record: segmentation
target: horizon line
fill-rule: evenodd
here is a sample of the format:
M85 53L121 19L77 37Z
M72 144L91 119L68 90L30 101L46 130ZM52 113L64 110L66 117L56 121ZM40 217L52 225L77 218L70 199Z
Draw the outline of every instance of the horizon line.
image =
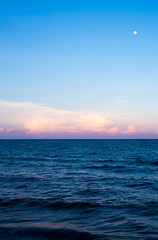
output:
M158 140L158 138L2 138L4 139L0 139L0 141L3 140Z

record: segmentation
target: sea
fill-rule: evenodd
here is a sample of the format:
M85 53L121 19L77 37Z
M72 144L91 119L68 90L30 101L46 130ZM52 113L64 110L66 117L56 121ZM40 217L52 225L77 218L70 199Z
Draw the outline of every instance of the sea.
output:
M0 140L0 240L66 240L133 240L154 240L158 239L158 140Z

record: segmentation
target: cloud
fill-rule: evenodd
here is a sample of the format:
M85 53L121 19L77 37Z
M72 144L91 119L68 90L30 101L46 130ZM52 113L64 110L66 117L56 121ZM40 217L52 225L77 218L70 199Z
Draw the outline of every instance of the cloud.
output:
M0 133L4 132L4 128L0 128Z
M0 108L1 112L0 121L1 132L6 134L13 133L22 132L26 135L35 135L37 136L43 134L52 134L66 133L80 135L84 133L91 133L89 132L105 134L103 133L113 134L114 129L105 129L109 126L114 122L106 118L105 114L101 113L89 112L79 112L64 110L60 110L49 107L42 106L42 105L29 102L20 103L14 102L0 101Z
M10 128L6 129L7 134L8 133L16 131L15 130L15 128Z
M127 130L123 131L123 134L127 135L131 135L139 133L140 134L141 133L145 133L146 131L142 128L136 128L132 125L129 125L127 128Z
M125 114L100 113L98 112L85 112L73 111L57 109L50 107L44 106L40 104L29 102L14 102L4 101L0 100L0 138L122 138L140 136L138 137L148 136L144 134L148 134L157 136L154 128L151 132L150 129L145 129L146 121L143 127L143 121L137 117L137 119L132 118L131 115ZM133 124L129 124L129 122L133 122Z
M113 127L109 129L106 130L106 132L113 135L114 133L114 135L120 133L120 132L119 128L115 126L116 127Z
M136 128L132 125L130 125L129 127L128 125L127 131L126 129L123 133L126 135L127 133L127 135L134 134L138 132Z

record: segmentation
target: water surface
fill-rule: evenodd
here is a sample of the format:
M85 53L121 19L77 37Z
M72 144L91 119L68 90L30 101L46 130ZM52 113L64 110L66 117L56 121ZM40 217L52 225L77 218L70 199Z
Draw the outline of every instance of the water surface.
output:
M29 240L36 239L44 240L48 239L58 240L81 239L85 240L98 239L112 240L119 239L145 239L147 240L158 239L158 140L0 140L0 239L23 240Z

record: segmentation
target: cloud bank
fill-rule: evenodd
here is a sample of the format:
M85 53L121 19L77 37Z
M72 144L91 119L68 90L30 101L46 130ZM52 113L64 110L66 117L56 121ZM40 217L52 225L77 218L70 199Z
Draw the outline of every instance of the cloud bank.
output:
M44 105L28 102L14 102L4 101L0 100L0 138L129 138L134 138L137 136L145 136L146 132L143 128L139 126L135 126L127 121L122 115L122 120L119 115L114 115L105 113L91 112L81 112L65 110L61 110L49 107L43 106Z

